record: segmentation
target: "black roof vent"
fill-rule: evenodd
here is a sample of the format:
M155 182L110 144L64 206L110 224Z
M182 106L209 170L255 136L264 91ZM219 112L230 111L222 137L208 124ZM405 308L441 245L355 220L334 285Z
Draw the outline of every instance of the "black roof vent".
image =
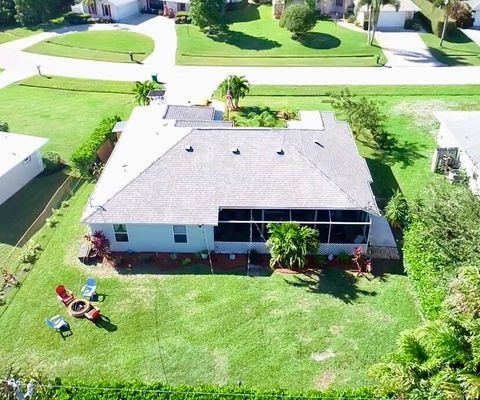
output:
M191 145L187 145L184 147L185 151L189 152L193 152L193 147Z
M240 154L240 150L237 148L232 148L231 150L233 154L239 155Z
M324 148L324 147L319 141L315 140L314 139L314 143L319 146L319 147Z
M276 151L277 154L280 155L284 155L284 150L281 148L277 148Z

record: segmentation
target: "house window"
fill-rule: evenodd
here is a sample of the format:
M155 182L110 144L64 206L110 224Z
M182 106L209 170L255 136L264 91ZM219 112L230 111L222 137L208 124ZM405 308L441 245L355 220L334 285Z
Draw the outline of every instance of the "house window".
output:
M111 9L109 4L102 4L102 11L104 16L107 17L111 17Z
M174 225L173 227L174 241L176 243L187 243L187 235L186 226L184 225Z
M23 163L26 164L30 162L31 160L31 156L29 156L23 160Z
M129 240L126 225L122 224L116 224L118 225L113 225L113 228L116 242L128 242Z

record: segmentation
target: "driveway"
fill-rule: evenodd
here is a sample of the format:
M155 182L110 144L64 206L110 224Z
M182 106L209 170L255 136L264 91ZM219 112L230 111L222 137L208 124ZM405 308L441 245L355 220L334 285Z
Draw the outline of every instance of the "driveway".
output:
M474 42L478 45L480 46L480 29L461 29L462 32Z
M387 66L392 67L412 67L416 66L431 67L441 66L442 64L435 60L418 33L414 32L389 32L385 31L376 33L375 37L377 41L382 48L387 59Z

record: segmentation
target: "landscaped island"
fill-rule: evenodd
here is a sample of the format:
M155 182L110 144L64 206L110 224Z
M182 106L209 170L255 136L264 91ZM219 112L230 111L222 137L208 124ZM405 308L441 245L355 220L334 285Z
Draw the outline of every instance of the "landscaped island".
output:
M211 35L207 35L194 25L176 25L178 42L177 53L177 63L185 65L268 66L381 66L386 62L383 53L379 47L368 45L366 33L356 31L345 28L327 18L319 19L314 29L303 36L302 40L293 40L290 32L279 27L279 22L272 17L272 7L268 5L256 6L251 4L247 8L227 13L228 30Z

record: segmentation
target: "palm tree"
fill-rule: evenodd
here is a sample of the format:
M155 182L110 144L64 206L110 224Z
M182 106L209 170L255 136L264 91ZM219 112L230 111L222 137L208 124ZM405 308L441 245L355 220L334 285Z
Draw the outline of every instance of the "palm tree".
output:
M404 195L398 190L396 190L385 208L385 216L388 221L393 227L401 229L406 225L408 217L408 204L406 199Z
M399 0L372 0L372 14L373 12L372 21L372 31L370 36L370 40L369 44L372 45L374 40L380 14L381 8L386 5L392 5L397 13L401 5Z
M440 47L443 47L443 42L444 42L447 30L448 22L449 17L453 9L459 4L459 0L435 0L434 3L435 6L443 10L444 10L444 18L442 32L440 42ZM466 6L463 3L462 6Z
M373 9L372 11L373 4L373 0L360 0L358 4L358 8L365 6L367 7L368 19L368 36L367 43L371 45L370 36L371 38L372 19Z
M247 95L250 89L250 84L245 76L230 75L221 82L218 88L221 92L222 97L227 95L227 101L230 103L231 98L231 103L228 108L234 110L239 110L239 100Z
M148 98L148 94L151 90L155 89L155 83L147 80L147 81L142 82L138 81L135 82L134 94L135 92L135 101L140 105L149 105L150 103L150 99Z
M304 267L306 263L306 256L309 254L316 254L319 246L319 234L317 230L306 226L302 226L296 223L284 223L280 224L268 224L269 239L266 241L271 253L270 266L274 268L279 265L294 269L296 268L300 269Z

